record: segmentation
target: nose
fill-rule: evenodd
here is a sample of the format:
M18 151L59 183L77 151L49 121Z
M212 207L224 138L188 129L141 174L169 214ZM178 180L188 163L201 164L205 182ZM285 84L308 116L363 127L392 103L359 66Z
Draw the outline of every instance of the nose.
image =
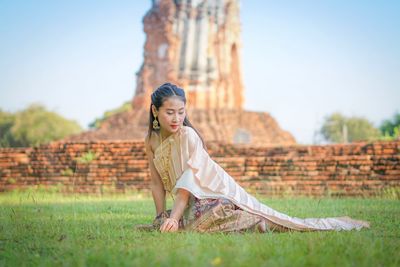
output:
M177 122L178 120L178 116L175 112L175 116L174 114L172 121L173 119L173 122Z

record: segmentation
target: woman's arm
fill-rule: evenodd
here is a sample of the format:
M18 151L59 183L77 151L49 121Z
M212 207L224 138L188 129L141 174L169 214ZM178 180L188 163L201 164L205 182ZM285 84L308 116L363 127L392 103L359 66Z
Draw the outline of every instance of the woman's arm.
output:
M188 203L190 195L190 192L184 189L178 189L176 196L176 197L173 208L171 212L170 218L166 219L162 226L161 224L160 231L163 232L173 232L178 230L178 223L183 214L184 211Z
M190 194L190 192L184 189L181 188L177 190L177 196L175 200L173 208L171 212L170 218L172 218L178 220L182 217L184 211L187 206L189 200Z
M156 211L156 215L160 214L161 212L165 211L166 207L165 198L166 194L161 178L156 169L154 165L153 158L154 158L152 149L151 148L150 141L146 136L145 143L146 153L149 163L150 172L151 178L151 185L150 183L153 198L155 205Z

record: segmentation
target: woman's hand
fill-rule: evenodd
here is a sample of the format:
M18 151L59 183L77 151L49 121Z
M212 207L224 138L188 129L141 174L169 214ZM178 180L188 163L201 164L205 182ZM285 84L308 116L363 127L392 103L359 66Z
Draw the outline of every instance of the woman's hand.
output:
M175 232L179 229L178 228L179 225L177 220L173 218L167 218L161 226L160 229L161 232Z
M184 189L178 189L177 194L177 196L174 203L174 206L169 217L170 218L165 219L164 223L161 225L160 230L162 232L175 232L178 230L179 226L178 219L175 218L181 218L185 208L186 208L190 196L190 192Z

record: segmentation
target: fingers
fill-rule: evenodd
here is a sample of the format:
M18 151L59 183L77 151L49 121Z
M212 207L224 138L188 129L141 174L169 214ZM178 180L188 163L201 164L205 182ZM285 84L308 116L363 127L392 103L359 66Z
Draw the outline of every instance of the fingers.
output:
M167 221L166 221L161 225L160 230L161 232L165 232L166 231L171 227L169 222Z
M165 231L168 232L176 232L178 229L179 228L175 225L173 225L167 230Z
M175 222L167 219L161 226L160 229L161 232L174 232L178 230L178 224Z
M175 225L173 223L167 222L163 224L160 229L161 232L169 232L175 228Z
M166 232L167 230L168 228L169 230L170 226L168 222L165 222L161 225L160 230L162 232Z

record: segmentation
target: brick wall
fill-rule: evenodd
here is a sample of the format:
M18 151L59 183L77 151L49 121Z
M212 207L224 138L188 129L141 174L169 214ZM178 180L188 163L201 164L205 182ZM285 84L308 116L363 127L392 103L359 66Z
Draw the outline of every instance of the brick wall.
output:
M382 189L400 187L400 141L392 142L358 143L344 145L268 147L254 147L212 143L208 144L209 153L222 167L250 192L265 195L282 195L289 194L318 196L327 195L364 196L378 194ZM129 142L101 141L81 143L55 143L33 148L0 148L0 191L6 191L38 185L47 186L60 186L64 192L100 193L107 191L125 192L132 190L148 190L150 178L143 142Z

